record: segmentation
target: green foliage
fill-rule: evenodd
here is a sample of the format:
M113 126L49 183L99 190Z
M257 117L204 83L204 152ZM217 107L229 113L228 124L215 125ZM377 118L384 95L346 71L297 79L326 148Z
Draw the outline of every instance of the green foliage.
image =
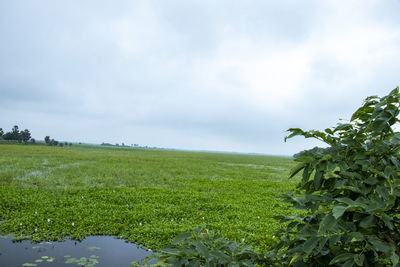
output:
M159 264L165 266L208 266L212 267L221 266L253 266L254 262L262 262L262 255L251 250L251 247L242 243L233 242L229 241L213 232L206 229L206 225L204 223L203 226L195 229L192 233L189 232L180 234L173 240L171 244L152 254L149 259L157 258Z
M297 192L283 195L283 199L293 207L306 212L304 216L280 217L282 223L287 223L287 227L276 233L280 240L275 248L275 252L269 252L269 256L277 260L284 265L303 266L323 266L327 265L342 266L398 266L399 261L400 227L399 211L400 195L400 133L395 131L398 121L400 96L398 87L382 98L374 96L366 98L365 102L352 116L350 121L322 131L306 131L296 128L289 129L290 134L285 140L299 135L308 138L315 138L328 144L327 148L315 149L302 152L295 160L299 164L292 169L291 177L301 172L302 176Z

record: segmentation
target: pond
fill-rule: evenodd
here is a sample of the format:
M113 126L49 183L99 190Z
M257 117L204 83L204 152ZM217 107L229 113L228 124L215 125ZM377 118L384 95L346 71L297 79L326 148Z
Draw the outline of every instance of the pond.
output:
M150 254L151 252L137 246L137 245L109 236L92 236L86 238L80 242L72 240L68 240L61 242L50 242L32 243L27 240L20 242L12 242L10 238L0 237L0 266L14 267L15 266L43 266L56 267L60 266L64 267L69 266L92 267L129 266L132 261L140 261Z

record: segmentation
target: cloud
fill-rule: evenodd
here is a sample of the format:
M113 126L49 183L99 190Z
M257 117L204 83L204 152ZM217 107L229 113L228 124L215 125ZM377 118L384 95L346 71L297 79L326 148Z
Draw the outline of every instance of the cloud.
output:
M59 139L90 142L123 142L191 149L202 149L280 154L290 154L317 144L299 139L283 144L286 128L322 129L334 125L339 117L348 118L366 96L375 94L384 95L399 83L400 33L397 16L400 6L398 1L349 1L344 2L320 1L207 1L192 1L116 1L111 4L105 1L69 2L42 1L4 2L0 3L0 32L3 41L0 45L0 112L0 127L9 128L18 123L21 128L29 127L35 137L51 135Z

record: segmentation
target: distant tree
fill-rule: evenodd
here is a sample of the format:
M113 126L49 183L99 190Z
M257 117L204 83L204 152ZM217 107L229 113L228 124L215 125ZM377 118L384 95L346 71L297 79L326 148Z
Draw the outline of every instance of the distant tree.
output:
M45 136L44 140L46 144L49 144L50 146L50 136Z
M1 138L4 134L4 132L2 128L0 128L0 136Z
M12 132L7 132L2 136L4 140L13 140L13 137Z
M59 142L53 139L51 139L49 143L50 146L56 146L60 143Z
M69 143L69 146L72 146L72 143Z
M35 144L36 142L37 141L33 138L30 139L31 143Z
M12 129L12 139L10 140L19 140L17 141L21 142L21 138L19 130L19 128L16 124Z
M68 146L68 143L66 142L65 141L64 146Z
M61 147L63 147L64 144L61 142L60 141L58 145Z
M2 136L4 140L18 140L18 134L15 137L14 129L15 131L15 127L16 127L16 131L18 132L18 127L19 126L14 126L13 130L11 130L13 131L7 132Z
M31 134L28 129L23 130L25 131L20 132L19 139L20 140L21 140L25 143L27 143L31 137Z

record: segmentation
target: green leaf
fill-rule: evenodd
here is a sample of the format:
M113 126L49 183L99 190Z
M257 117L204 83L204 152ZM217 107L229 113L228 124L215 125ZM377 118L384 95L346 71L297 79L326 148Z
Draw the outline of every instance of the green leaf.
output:
M179 255L180 253L179 249L171 248L162 248L164 249L159 250L163 253L175 255Z
M359 266L363 266L364 260L365 259L365 255L363 254L357 254L355 255L354 256L354 262Z
M341 262L347 261L348 260L353 259L354 255L355 254L349 253L343 253L339 255L338 255L331 260L329 264L331 265L334 264Z
M321 251L324 247L326 243L328 240L328 236L323 236L325 237L319 238L319 240L318 245L316 249L314 251L314 255L318 255L319 254L323 255L323 253Z
M306 165L303 172L302 177L302 181L303 185L306 184L310 176L310 171L309 173L310 165Z
M309 239L303 244L303 251L304 251L306 255L309 255L316 246L318 244L319 238L315 236L314 236Z
M354 259L351 259L347 261L341 266L344 267L352 267L354 264Z
M375 177L371 176L369 177L363 181L368 184L373 185L377 184L378 181Z
M373 121L371 127L372 125L372 129L376 132L379 132L383 130L384 128L388 126L388 120L390 119L386 119L381 118L377 119Z
M290 178L294 177L295 175L303 169L305 168L306 164L304 163L300 163L298 164L293 168L290 170Z
M374 236L367 236L368 240L373 247L374 247L376 251L380 251L386 253L388 253L394 249L389 245L380 240L378 237Z
M387 227L391 230L395 229L394 228L392 221L393 221L392 217L391 217L384 213L381 217L381 218L384 222Z
M383 186L380 185L376 187L376 192L386 200L389 200L389 192L387 188Z
M323 175L323 171L317 171L314 176L314 186L317 191L320 187L321 187Z
M348 239L349 237L350 242L358 242L364 240L364 235L362 233L358 232L352 232L348 234Z
M349 130L353 128L353 125L349 123L339 123L337 127L333 130L336 132L337 131L344 131Z
M337 222L335 218L331 214L327 214L322 220L319 226L318 234L323 234L330 230L331 229L335 226Z
M285 137L284 140L286 143L287 139L289 139L295 136L302 135L304 134L304 131L300 130L302 129L296 128L291 128L287 130L287 131L292 133L290 135Z
M375 225L376 221L376 219L374 215L370 215L368 216L367 216L361 220L359 225L361 226L359 227L365 228L363 229L369 228Z
M336 219L340 218L344 213L348 207L344 206L338 206L340 205L333 207L332 212L332 213L335 218Z
M210 257L209 256L209 254L208 250L204 244L200 242L195 242L194 244L198 253L202 256L206 258Z
M178 244L186 240L191 238L192 236L192 234L188 232L180 234L177 236L176 236L172 242L172 244Z
M399 257L396 253L396 252L393 251L391 256L390 258L392 262L392 265L393 267L398 266L399 262Z

